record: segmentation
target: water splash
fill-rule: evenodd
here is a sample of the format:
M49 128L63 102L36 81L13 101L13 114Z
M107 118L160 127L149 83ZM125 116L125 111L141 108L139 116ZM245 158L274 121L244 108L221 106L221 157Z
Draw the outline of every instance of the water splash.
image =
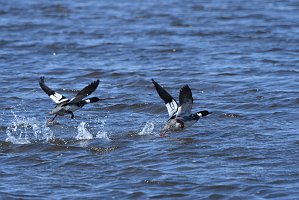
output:
M110 142L110 139L108 135L108 133L109 132L105 131L105 120L97 120L97 124L99 125L98 128L101 129L97 132L96 137L96 138L109 140Z
M108 141L112 140L110 139L107 132L105 131L103 132L99 131L96 136L96 138L110 140Z
M87 130L86 125L87 125L89 124L85 122L81 122L78 126L77 128L78 132L78 133L75 138L78 140L88 140L93 139L93 135Z
M138 133L138 135L149 135L154 134L154 122L150 121L147 121L141 132Z
M29 144L36 141L42 141L47 142L50 140L54 139L54 135L50 128L46 126L46 124L38 120L34 117L19 116L14 113L13 112L14 117L9 126L7 127L6 132L7 135L6 142L11 142L14 144Z

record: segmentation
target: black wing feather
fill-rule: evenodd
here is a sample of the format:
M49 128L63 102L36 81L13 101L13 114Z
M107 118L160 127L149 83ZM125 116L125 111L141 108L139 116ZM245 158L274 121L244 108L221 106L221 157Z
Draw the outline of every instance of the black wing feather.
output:
M190 115L191 113L193 103L193 99L191 90L188 85L186 85L182 87L180 91L179 98L180 108L178 112L177 111L177 116L183 116Z
M158 93L162 100L164 100L165 104L166 107L169 115L169 117L171 117L175 116L178 111L179 107L176 101L175 100L165 89L152 79L152 81Z
M62 95L58 93L51 89L45 84L44 77L42 77L44 76L40 77L39 84L42 89L54 102L58 104L62 102L68 101L68 99Z
M187 85L186 85L182 87L180 91L179 97L179 101L180 105L183 105L185 103L191 103L189 102L193 103L193 99L191 90L189 86Z
M56 94L55 93L55 91L51 89L45 84L44 77L42 77L44 76L40 77L39 84L42 89L48 96Z
M157 92L161 98L163 101L164 99L165 104L168 103L172 102L172 101L174 98L161 86L153 79L152 80L152 81L157 91Z
M98 80L95 81L91 83L80 91L78 92L76 96L72 99L71 99L70 103L73 103L81 101L81 100L94 92L98 86L100 81Z

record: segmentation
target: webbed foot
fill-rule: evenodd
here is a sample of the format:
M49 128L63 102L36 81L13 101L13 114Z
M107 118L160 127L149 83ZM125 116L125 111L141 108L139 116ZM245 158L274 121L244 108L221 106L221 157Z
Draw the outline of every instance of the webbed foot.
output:
M165 137L167 132L168 131L163 131L165 132L161 132L160 135L159 133L160 137Z
M48 119L48 123L53 123L55 119L57 116L56 114L52 119Z

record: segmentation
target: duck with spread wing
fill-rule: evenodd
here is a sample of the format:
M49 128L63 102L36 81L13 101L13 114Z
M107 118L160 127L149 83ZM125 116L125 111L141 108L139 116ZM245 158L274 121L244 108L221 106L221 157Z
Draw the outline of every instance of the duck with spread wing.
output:
M200 111L195 113L191 113L192 106L193 104L193 99L191 90L189 86L187 85L183 86L180 91L179 96L179 105L176 101L168 92L153 79L152 80L152 81L156 89L158 94L165 103L169 116L169 118L160 135L161 136L165 136L165 134L169 131L174 131L181 130L183 129L191 126L201 118L210 114L210 112L206 110Z

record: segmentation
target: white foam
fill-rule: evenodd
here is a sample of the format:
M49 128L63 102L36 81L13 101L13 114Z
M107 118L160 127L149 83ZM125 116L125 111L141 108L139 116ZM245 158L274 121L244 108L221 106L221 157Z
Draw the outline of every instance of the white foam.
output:
M101 139L105 139L110 141L110 139L108 135L108 133L109 132L105 131L105 120L97 120L97 124L100 126L98 126L100 130L97 132L96 137L96 138Z
M151 121L147 121L141 132L138 133L138 135L149 135L154 134L154 122Z
M101 132L103 131L99 131L96 136L96 138L101 139L105 139L110 141L110 139L107 132L105 131Z
M77 130L78 132L75 138L78 140L88 140L93 139L93 135L89 132L85 126L86 126L86 123L88 126L88 123L84 122L82 122L78 125Z
M15 144L29 144L32 142L39 141L43 141L47 142L52 139L54 139L54 135L50 128L46 126L46 124L41 122L34 117L19 116L14 113L13 112L14 118L8 127L7 126L6 132L7 136L6 140L7 142L11 142Z

